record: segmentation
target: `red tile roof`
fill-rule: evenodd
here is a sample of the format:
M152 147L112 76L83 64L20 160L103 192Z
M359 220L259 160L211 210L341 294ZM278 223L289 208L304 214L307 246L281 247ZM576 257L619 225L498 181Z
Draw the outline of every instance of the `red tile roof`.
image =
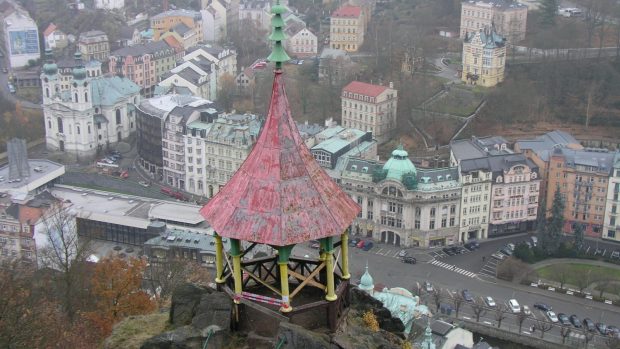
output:
M376 97L386 90L389 87L379 85L375 85L363 82L353 81L343 88L343 92L350 92L363 95L365 96Z
M292 118L284 87L282 72L276 72L273 85L269 111L265 124L253 149L239 169L223 188L199 211L220 236L276 246L284 246L341 234L351 223L361 209L327 174L315 160L302 139Z
M178 50L179 49L183 49L183 45L172 35L167 35L163 40L171 47Z
M332 17L339 17L356 18L360 16L362 11L361 7L348 5L339 8L332 13Z
M57 28L57 27L54 23L50 23L43 33L44 37L46 37L53 33Z

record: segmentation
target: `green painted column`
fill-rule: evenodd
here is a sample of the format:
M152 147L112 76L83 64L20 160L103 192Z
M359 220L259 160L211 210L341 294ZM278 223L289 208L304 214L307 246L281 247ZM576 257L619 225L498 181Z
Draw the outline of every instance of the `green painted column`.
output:
M290 254L294 246L293 245L278 247L278 263L280 278L280 282L282 305L281 303L280 311L285 313L292 311L292 307L290 306L289 291L288 261L289 261Z
M351 276L349 270L348 246L348 236L350 231L350 227L349 226L341 235L341 244L342 266L342 278L345 279L350 279Z
M338 298L335 293L334 272L333 273L334 265L334 261L333 254L334 250L332 237L326 237L325 240L325 251L326 273L326 279L327 293L325 299L328 301L334 301Z
M239 299L241 298L242 288L242 281L241 262L240 264L241 258L241 252L240 241L237 239L230 239L231 243L231 247L230 251L233 258L233 269L234 287L234 291L236 296L235 303L239 304L240 303Z
M223 277L224 258L223 257L223 246L222 237L215 232L214 235L215 239L216 253L216 277L215 279L216 283L220 284L224 282Z

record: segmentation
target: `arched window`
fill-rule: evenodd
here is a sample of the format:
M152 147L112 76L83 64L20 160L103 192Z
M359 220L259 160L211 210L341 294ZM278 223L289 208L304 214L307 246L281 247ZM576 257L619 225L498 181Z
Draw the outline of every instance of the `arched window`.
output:
M85 91L84 96L85 102L88 102L88 93L86 92Z
M78 102L78 95L77 91L74 95L75 101L76 102Z
M46 97L49 98L50 96L49 92L49 88L46 87Z
M58 117L57 120L58 132L60 133L64 133L63 130L64 130L63 125L63 123L62 118Z
M77 129L77 133L78 135L81 133L80 130L81 132L80 127L78 124Z
M116 109L116 125L121 124L121 113L120 109Z
M48 128L51 129L52 128L52 124L50 119L48 119Z
M98 114L99 113L99 109L97 106L95 109L95 113Z

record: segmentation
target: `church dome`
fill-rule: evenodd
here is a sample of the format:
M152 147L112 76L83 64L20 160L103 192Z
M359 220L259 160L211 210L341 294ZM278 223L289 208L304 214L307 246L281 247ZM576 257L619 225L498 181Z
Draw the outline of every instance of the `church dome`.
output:
M52 50L48 48L48 49L45 50L46 63L44 64L42 69L43 69L44 74L49 75L53 75L57 74L58 68L57 64L55 63L54 63L52 55Z
M402 182L402 178L404 174L413 174L415 177L416 169L414 165L408 157L408 153L403 148L401 144L398 148L393 151L390 159L383 165L383 170L387 172L386 177L395 180Z
M74 54L75 62L76 60L76 65L73 69L72 71L73 77L75 80L82 80L86 78L87 74L86 68L84 66L82 62L81 54L79 51Z
M361 276L359 288L368 292L373 290L374 288L374 281L371 275L369 274L368 269L368 263L366 263L365 273Z

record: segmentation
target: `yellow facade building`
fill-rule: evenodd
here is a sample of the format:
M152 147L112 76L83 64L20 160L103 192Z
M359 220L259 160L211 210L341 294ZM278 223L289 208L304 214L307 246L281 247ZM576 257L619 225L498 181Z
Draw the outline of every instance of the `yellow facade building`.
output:
M330 25L330 47L333 49L338 49L350 52L354 52L358 51L364 40L365 23L364 18L364 14L361 7L357 6L346 5L341 7L332 13Z
M504 80L506 52L505 38L495 32L494 28L488 29L467 33L464 40L462 58L462 81L469 84L491 87L496 85Z

